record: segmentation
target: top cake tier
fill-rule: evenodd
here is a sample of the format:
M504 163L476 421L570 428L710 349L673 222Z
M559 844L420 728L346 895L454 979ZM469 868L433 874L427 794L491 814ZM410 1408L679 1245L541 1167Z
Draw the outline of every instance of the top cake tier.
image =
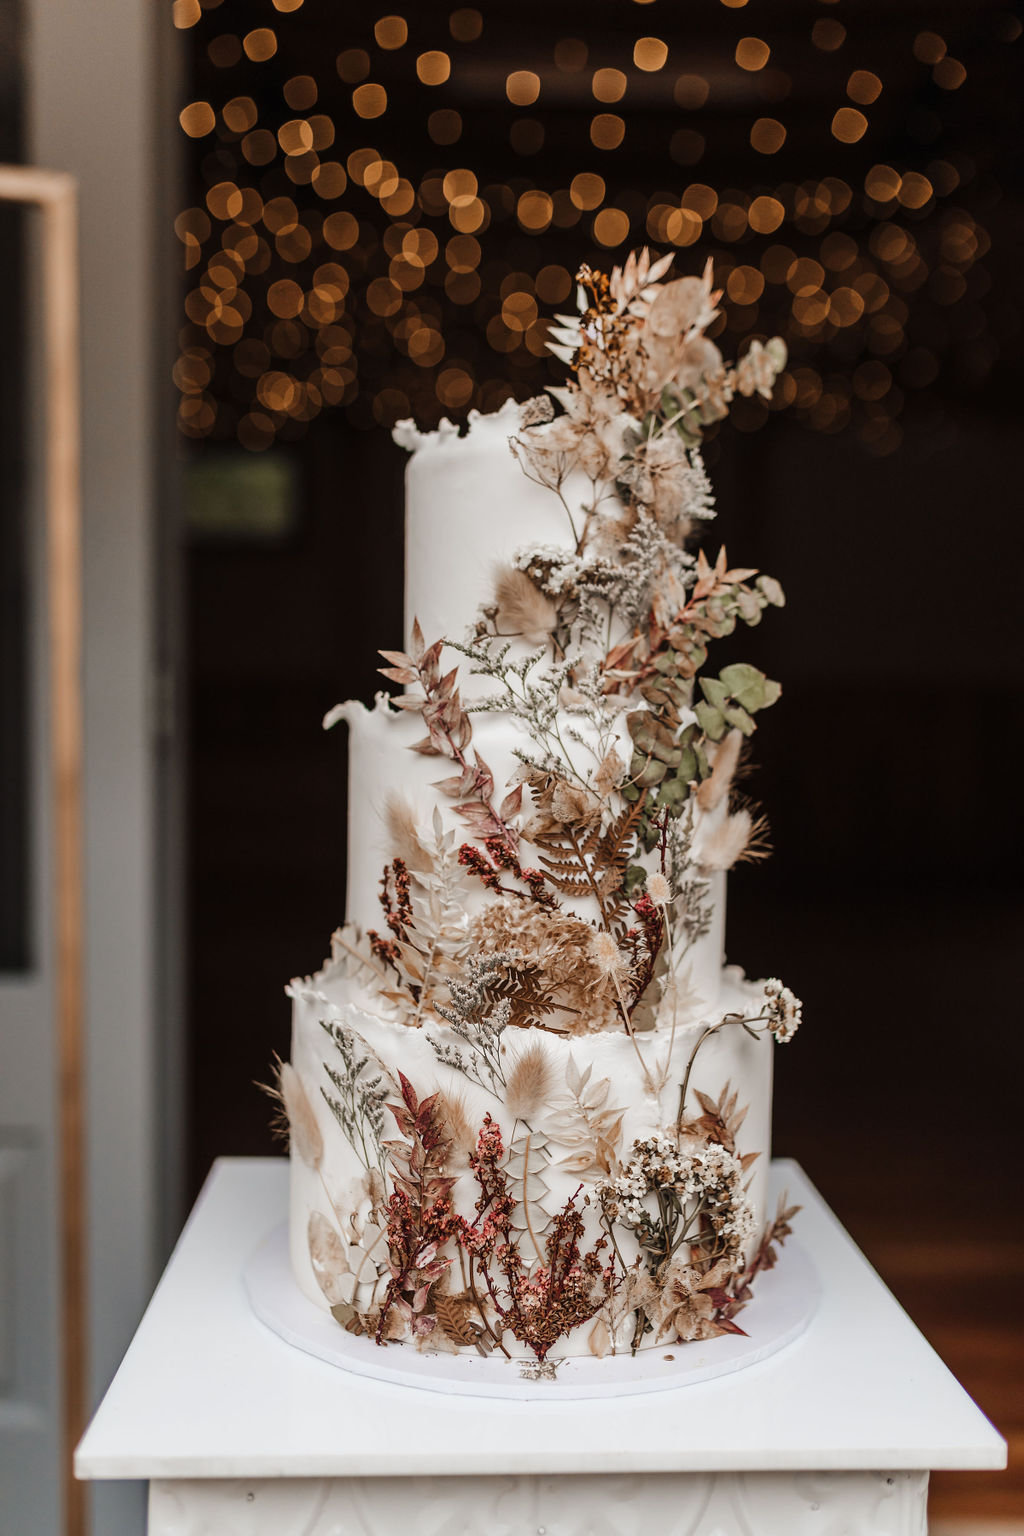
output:
M406 472L406 523L405 614L406 642L417 619L428 643L440 638L462 640L492 590L495 571L523 548L553 547L573 552L583 521L583 504L594 496L590 481L578 470L568 476L561 497L528 476L509 445L520 429L521 407L511 399L490 416L471 411L465 435L446 420L433 432L421 432L409 421L395 428L395 441L412 452Z

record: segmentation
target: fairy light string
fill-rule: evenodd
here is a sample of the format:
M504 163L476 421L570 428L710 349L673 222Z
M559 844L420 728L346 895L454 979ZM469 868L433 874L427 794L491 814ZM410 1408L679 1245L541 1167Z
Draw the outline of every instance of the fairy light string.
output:
M614 261L639 243L678 251L678 269L710 252L728 301L718 325L741 338L783 333L792 357L771 404L822 433L852 427L872 453L894 450L907 395L932 385L955 351L948 311L972 309L977 368L997 355L983 301L991 236L970 194L979 165L958 143L956 99L972 82L971 45L980 57L1016 40L1020 27L983 6L959 26L948 6L931 28L905 19L900 50L859 43L852 12L821 2L785 19L745 0L698 0L686 25L644 0L616 5L614 28L597 27L577 4L533 12L517 31L490 11L425 7L338 24L321 0L173 0L172 24L188 34L203 94L180 108L200 197L174 221L186 279L176 380L181 431L189 438L236 439L252 451L301 434L322 411L343 408L356 425L388 424L410 412L426 422L534 393L551 379L545 339L552 311L572 305L573 271L578 260ZM735 424L751 432L767 420L769 406L747 401ZM893 119L914 106L909 129Z

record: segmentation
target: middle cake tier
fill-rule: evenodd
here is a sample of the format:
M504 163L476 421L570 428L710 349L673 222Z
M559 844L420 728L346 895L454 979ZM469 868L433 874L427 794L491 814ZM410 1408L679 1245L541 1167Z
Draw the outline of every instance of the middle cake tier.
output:
M459 848L476 840L454 803L440 795L436 785L452 771L446 760L417 752L414 745L423 738L423 723L417 714L396 710L382 693L371 710L352 700L333 711L328 721L344 719L349 728L348 868L346 919L364 932L385 929L382 877L398 856L416 873L419 840L447 839L457 863ZM564 950L566 966L585 976L586 925L601 923L598 894L564 895L557 914L539 916L518 894L501 901L501 889L476 882L464 873L449 920L464 923L467 943L476 952L530 949L541 936L551 948ZM703 866L697 861L679 897L679 935L671 960L676 1005L682 1016L696 1017L717 1005L724 957L726 874ZM500 792L517 777L525 742L522 727L506 713L495 711L473 716L473 751L488 767ZM707 813L692 805L692 846L699 851L729 814L724 801ZM582 1004L579 995L555 1021L569 1033L585 1033L605 1022L596 1011L592 1023L578 1016ZM636 862L653 872L660 856L635 852ZM624 722L615 736L627 761L630 740ZM526 946L523 923L534 924ZM530 858L545 858L531 847ZM566 735L574 722L567 716Z

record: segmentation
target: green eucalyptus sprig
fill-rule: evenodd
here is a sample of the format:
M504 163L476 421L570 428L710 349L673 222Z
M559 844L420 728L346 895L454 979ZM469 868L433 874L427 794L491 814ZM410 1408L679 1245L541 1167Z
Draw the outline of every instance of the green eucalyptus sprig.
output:
M636 636L614 649L606 659L605 674L615 689L625 688L642 698L648 708L632 710L625 718L634 748L628 772L620 788L625 798L634 801L646 790L647 799L640 827L640 840L649 852L656 844L664 817L678 818L689 798L692 787L709 777L707 742L717 743L734 727L748 737L755 728L754 714L778 700L782 687L747 662L727 665L717 677L700 676L711 640L733 632L738 621L755 626L767 606L783 606L786 599L778 582L749 568L729 568L724 547L712 567L701 550L698 556L696 580L685 605L669 624L652 623L647 636ZM702 696L694 704L695 686Z

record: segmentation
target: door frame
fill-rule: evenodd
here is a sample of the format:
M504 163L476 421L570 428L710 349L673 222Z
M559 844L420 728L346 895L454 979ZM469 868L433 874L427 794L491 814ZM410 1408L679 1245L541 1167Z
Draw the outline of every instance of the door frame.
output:
M28 157L77 181L80 217L82 702L82 995L83 1208L87 1371L84 1392L88 1412L102 1396L139 1321L180 1220L184 1032L177 1012L183 963L180 947L181 747L172 708L177 651L178 531L172 379L170 373L180 301L174 233L180 40L169 9L143 0L106 0L95 6L68 5L66 0L22 0ZM84 1494L94 1529L106 1536L133 1536L144 1524L144 1490L100 1483Z

